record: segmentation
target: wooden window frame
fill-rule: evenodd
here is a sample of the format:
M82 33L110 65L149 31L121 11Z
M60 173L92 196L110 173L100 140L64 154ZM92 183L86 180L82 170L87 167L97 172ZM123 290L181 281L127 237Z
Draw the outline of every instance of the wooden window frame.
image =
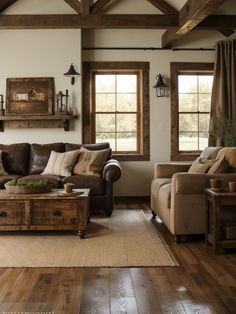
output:
M137 152L130 152L130 151L119 153L116 152L112 154L117 160L132 161L144 161L150 160L150 137L149 98L149 62L83 62L83 113L82 111L83 119L83 128L82 126L83 134L83 143L95 143L95 108L93 108L95 91L93 89L93 81L96 74L104 71L104 73L108 72L112 74L121 74L126 72L138 74L138 86L137 91L140 102L140 106L137 109Z
M201 151L191 150L187 151L179 151L179 122L178 120L179 114L178 93L178 75L183 74L201 75L202 74L213 74L214 63L203 63L181 62L170 62L171 80L171 161L191 161L196 159L200 155Z

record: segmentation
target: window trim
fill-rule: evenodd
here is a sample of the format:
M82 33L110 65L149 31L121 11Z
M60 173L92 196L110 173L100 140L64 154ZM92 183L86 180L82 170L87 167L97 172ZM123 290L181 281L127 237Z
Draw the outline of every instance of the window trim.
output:
M183 74L191 74L195 75L204 74L213 74L214 63L203 63L181 62L170 62L171 80L171 161L191 161L196 159L200 155L201 151L179 151L179 136L178 138L179 132L179 125L178 118L179 114L178 105L178 75Z
M83 118L82 133L82 137L83 143L95 143L95 135L94 108L93 108L95 92L92 90L94 85L92 81L95 77L94 73L102 71L121 74L119 71L132 71L139 72L140 78L138 81L142 88L138 88L137 93L141 103L140 107L137 111L137 117L140 122L137 126L137 149L139 149L139 153L129 152L112 154L117 160L131 161L129 160L139 161L150 160L150 132L149 103L149 62L83 62L83 97L82 114Z

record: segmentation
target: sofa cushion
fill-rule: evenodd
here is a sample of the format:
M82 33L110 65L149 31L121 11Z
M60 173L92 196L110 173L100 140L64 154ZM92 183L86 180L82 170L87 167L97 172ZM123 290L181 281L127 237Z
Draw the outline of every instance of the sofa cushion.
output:
M208 171L208 175L209 174L226 173L228 171L229 165L228 161L224 157L218 160L212 165Z
M75 188L90 188L91 190L91 194L96 195L104 194L105 190L105 183L103 179L99 177L93 176L75 175L71 175L73 176L63 178L62 181L63 184L67 183L71 183L75 184Z
M51 153L46 167L42 173L42 175L52 175L67 176L71 176L72 170L75 163L78 157L80 150L76 150L74 151L70 151L62 153L54 152L56 151L51 151Z
M159 201L162 205L164 207L170 209L171 193L171 183L167 183L169 184L166 184L160 187L159 194Z
M12 180L16 180L22 177L20 176L22 175L2 175L4 176L0 176L0 189L3 189L4 188L4 184L9 181Z
M211 160L203 158L198 158L198 160L193 162L191 166L188 171L188 173L206 173L211 167L213 165L217 162L216 161L215 159Z
M31 144L30 157L29 175L30 174L39 174L43 172L46 166L51 153L51 151L60 152L64 152L64 148L65 148L64 144L59 142L60 143L42 144Z
M80 151L77 163L74 165L73 172L74 174L83 175L89 175L94 176L101 177L101 173L107 159L107 157L109 153L109 149L100 150L92 151L82 147Z
M28 173L29 157L30 148L30 144L26 143L21 143L17 144L12 144L8 145L0 144L0 149L2 152L2 160L5 171L9 174L19 174L24 175Z
M152 179L151 190L151 194L155 196L153 197L158 197L160 188L164 185L171 183L171 178L158 178L153 180Z
M109 153L107 157L107 160L111 159L112 154L112 150L110 148L110 144L106 142L102 143L90 144L82 144L84 145L79 144L69 143L65 143L65 151L68 151L80 149L82 147L83 147L89 150L94 151L100 150L109 149Z
M4 169L2 161L2 151L0 151L0 176L5 175L7 175L7 173Z
M20 178L19 181L34 181L47 180L53 188L62 188L62 184L61 181L62 177L60 176L53 175L49 175L33 174L35 175L31 175L25 176Z
M236 168L236 148L234 147L231 148L226 151L225 157L229 164L229 167L234 168Z

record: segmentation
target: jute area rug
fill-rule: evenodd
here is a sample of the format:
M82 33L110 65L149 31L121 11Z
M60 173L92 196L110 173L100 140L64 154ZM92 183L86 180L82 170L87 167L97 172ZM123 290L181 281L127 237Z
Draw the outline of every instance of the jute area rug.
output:
M88 226L86 238L82 240L72 232L39 232L22 232L0 233L0 267L125 267L154 266L176 266L175 262L171 257L151 222L146 219L142 210L115 210L110 218L106 217L92 217Z

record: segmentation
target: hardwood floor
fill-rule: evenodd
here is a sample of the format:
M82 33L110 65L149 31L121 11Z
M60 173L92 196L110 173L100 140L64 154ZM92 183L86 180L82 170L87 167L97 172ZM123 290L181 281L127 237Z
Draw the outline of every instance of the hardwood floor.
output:
M236 252L232 250L223 255L213 256L211 247L206 247L202 238L194 238L187 242L179 245L174 242L172 237L162 224L156 220L152 222L164 238L181 267L124 268L0 268L0 314L19 313L25 314L29 312L33 314L38 313L56 314L95 313L103 314L110 313L140 313L144 314L175 313L196 313L201 314L216 313L223 314L236 313ZM124 203L116 201L116 209L144 209L147 216L151 219L151 214L148 203Z

